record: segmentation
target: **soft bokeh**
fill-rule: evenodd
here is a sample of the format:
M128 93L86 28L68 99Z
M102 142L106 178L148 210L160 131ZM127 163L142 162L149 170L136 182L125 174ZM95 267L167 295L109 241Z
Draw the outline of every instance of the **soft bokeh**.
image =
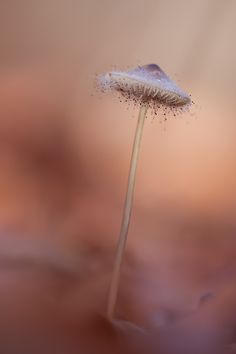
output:
M236 99L236 49L234 38L236 27L236 3L232 0L154 0L87 1L61 0L21 1L12 0L0 2L0 226L1 230L0 243L0 353L46 353L51 354L96 353L231 354L235 352L236 300L235 276L236 272L236 187L236 123L235 119ZM156 63L185 90L191 94L195 103L189 112L175 118L170 115L165 123L161 110L155 120L150 113L145 126L135 192L135 200L116 316L130 322L112 326L103 318L116 241L118 236L133 138L138 110L108 95L103 95L94 88L95 74L115 68L125 69L148 63ZM146 330L138 329L132 323Z

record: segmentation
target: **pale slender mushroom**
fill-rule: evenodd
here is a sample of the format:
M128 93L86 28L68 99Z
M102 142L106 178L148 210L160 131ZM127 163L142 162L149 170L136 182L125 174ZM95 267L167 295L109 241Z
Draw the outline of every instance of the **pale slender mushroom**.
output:
M180 89L161 69L157 64L150 64L149 65L141 66L132 70L126 71L111 71L99 77L99 84L103 91L114 91L119 93L127 99L131 99L140 105L138 120L134 140L129 172L128 182L119 237L113 270L108 297L107 315L108 319L113 320L117 298L121 267L129 228L133 199L136 171L144 123L148 108L153 108L155 113L160 107L167 108L171 110L182 110L190 106L191 102L190 96Z

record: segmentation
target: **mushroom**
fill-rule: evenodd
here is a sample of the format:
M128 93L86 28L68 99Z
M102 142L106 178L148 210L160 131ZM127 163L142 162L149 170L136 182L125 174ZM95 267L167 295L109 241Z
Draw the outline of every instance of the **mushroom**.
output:
M148 108L154 109L155 114L160 107L172 110L184 110L191 105L191 97L175 84L162 70L157 64L149 64L127 71L111 71L99 77L99 85L103 91L112 91L120 94L127 100L132 100L140 105L138 120L134 140L127 187L119 238L118 242L113 271L108 298L107 315L108 319L113 320L115 308L117 298L121 267L126 244L130 221L133 202L134 189L137 164L140 148L144 122Z

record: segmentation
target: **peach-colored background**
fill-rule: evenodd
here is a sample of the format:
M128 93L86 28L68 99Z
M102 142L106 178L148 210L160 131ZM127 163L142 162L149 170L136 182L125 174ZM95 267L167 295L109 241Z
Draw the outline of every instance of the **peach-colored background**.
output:
M195 104L189 112L175 118L169 115L167 122L163 122L162 112L153 120L150 113L146 121L138 170L133 215L130 230L124 277L133 281L124 282L118 307L121 314L138 323L155 327L157 308L178 308L182 311L192 311L202 293L211 291L230 294L235 273L236 191L236 147L235 92L236 88L235 1L205 0L125 0L116 1L100 0L87 1L63 0L19 1L0 1L0 250L3 266L0 279L0 306L6 319L5 333L19 333L19 327L25 327L26 334L35 322L45 328L50 313L62 313L58 323L70 322L86 308L104 311L105 302L115 244L118 234L137 113L137 109L107 95L103 95L94 88L95 75L116 67L124 70L141 64L156 63L185 90L191 94ZM82 277L79 285L64 279L60 280L43 268L34 273L36 263L65 269ZM223 300L219 300L216 315L223 328L228 319ZM25 257L34 270L23 271L20 265ZM232 295L222 295L226 302L235 307ZM221 332L220 324L215 333L216 338ZM17 320L25 317L24 326ZM54 322L49 322L49 327L54 328Z

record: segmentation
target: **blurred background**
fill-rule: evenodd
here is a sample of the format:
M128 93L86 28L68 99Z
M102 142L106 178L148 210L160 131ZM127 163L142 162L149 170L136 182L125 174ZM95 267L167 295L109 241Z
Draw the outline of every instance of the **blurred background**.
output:
M119 230L133 138L138 111L136 107L102 94L94 88L95 75L117 68L123 70L150 63L156 63L187 92L191 94L194 104L189 112L175 118L170 115L165 123L161 110L154 120L151 113L146 120L137 176L134 206L116 315L158 333L166 333L150 345L154 353L235 353L236 304L235 300L236 248L236 187L235 131L236 49L234 37L236 28L236 2L232 0L144 0L97 1L53 0L30 1L2 0L0 4L0 276L0 312L3 319L0 329L0 347L3 352L15 353L16 347L23 353L75 353L108 352L117 348L117 352L144 352L141 345L137 346L136 333L115 342L110 337L107 345L107 324L94 321L94 314L104 314L113 257ZM209 305L198 313L199 305L209 299ZM146 348L147 339L137 335ZM43 349L38 349L39 342Z

